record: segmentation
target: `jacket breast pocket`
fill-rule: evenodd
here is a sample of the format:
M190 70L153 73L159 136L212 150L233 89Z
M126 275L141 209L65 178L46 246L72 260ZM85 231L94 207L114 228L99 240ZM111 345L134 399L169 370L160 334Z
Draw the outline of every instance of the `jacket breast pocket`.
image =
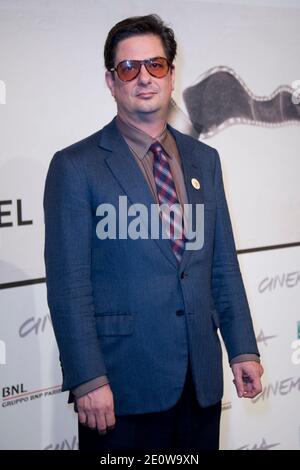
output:
M97 332L98 336L130 336L133 332L133 315L130 313L117 312L115 313L97 313L97 311L95 315L96 320Z

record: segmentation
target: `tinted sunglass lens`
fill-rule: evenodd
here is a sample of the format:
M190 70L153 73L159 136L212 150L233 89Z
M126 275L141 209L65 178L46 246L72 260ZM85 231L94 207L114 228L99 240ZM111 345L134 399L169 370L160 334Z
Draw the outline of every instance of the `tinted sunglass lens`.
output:
M167 60L162 58L159 58L151 60L151 62L146 65L146 67L149 73L153 76L160 78L164 77L168 73L169 67Z
M138 75L139 71L139 63L135 61L129 61L129 60L120 63L117 68L117 72L120 79L124 81L128 81L132 80Z

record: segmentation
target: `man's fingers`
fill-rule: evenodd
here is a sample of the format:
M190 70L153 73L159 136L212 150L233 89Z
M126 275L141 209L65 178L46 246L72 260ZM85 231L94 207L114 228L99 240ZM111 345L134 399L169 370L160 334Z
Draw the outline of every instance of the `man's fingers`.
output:
M235 374L235 378L233 381L233 382L235 385L237 393L239 397L242 397L244 393L244 384L242 378L242 374L238 372L236 373Z
M115 416L113 408L112 410L108 410L106 413L106 418L107 428L109 429L113 429L115 427L116 421Z
M114 428L116 420L115 421L114 408L113 395L109 385L107 384L92 391L77 399L78 414L80 423L84 425L88 425L91 429L97 429L100 434L106 434L107 431Z
M91 429L95 429L96 427L96 417L94 413L93 412L89 412L91 413L88 413L87 418L87 424Z
M107 430L107 425L105 413L101 412L98 411L96 415L97 431L98 429L99 434L106 434Z
M97 411L96 413L92 412L86 414L82 412L80 413L79 418L80 423L88 426L89 428L98 430L99 434L106 434L107 431L114 429L116 421L113 411L106 414L102 412Z
M244 386L242 382L236 381L235 380L235 384L238 397L242 397L243 396L245 391L244 390Z
M253 398L258 395L262 391L262 387L261 383L259 379L254 379L254 381L248 384L247 385L247 393L244 395L248 398Z
M114 429L116 422L116 421L113 408L112 410L109 409L104 412L100 413L98 412L96 416L97 426L98 431L100 434L104 434L108 431Z
M234 383L236 387L238 396L248 398L253 398L257 395L262 392L262 387L260 378L264 371L262 366L256 362L252 361L246 361L242 363L237 363L232 365L232 369L234 376Z
M79 421L82 425L86 425L87 423L86 424L87 419L87 415L86 414L83 410L79 409L78 411L78 415Z

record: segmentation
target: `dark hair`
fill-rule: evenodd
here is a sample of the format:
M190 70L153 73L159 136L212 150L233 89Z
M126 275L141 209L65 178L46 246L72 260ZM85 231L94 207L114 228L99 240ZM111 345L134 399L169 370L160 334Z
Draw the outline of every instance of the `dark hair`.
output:
M171 28L167 27L159 16L155 14L149 14L151 15L130 17L117 23L109 32L104 47L104 60L107 70L114 67L115 63L115 56L117 45L121 40L134 36L140 35L151 34L158 36L161 40L167 58L171 65L176 55L177 45L174 35L174 32Z

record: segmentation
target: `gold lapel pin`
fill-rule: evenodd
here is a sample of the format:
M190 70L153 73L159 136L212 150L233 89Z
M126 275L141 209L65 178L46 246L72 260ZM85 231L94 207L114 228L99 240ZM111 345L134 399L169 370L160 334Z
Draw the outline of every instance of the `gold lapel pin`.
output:
M194 178L192 178L191 181L193 187L197 190L201 189L200 188L200 183L198 179Z

